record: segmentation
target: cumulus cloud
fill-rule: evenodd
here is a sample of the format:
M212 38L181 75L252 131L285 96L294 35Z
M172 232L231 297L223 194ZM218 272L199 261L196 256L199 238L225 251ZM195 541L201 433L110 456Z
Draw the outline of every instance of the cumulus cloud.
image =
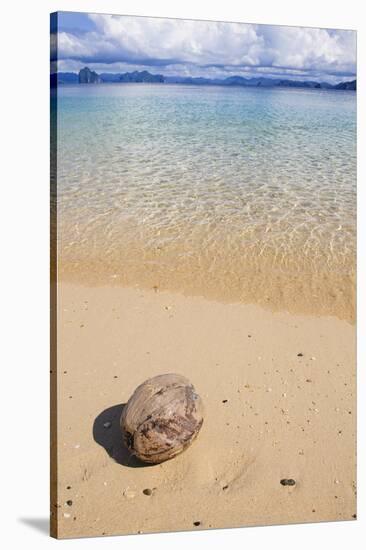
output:
M115 72L153 67L164 74L214 76L227 76L233 73L246 75L262 73L274 76L287 74L296 77L323 77L327 80L341 79L356 74L356 33L352 31L216 22L90 14L88 20L94 24L93 29L78 33L63 29L58 36L58 70L71 70L87 63L97 70Z
M356 35L354 31L330 31L325 29L290 27L270 27L262 26L261 32L267 46L273 54L272 66L306 70L313 69L329 71L355 71L356 61Z

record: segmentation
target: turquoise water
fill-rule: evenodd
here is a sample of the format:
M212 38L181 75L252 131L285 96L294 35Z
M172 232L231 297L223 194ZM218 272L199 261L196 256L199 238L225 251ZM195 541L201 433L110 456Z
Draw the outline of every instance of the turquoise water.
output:
M314 298L314 304L324 298L324 283L328 284L327 292L336 292L335 302L339 308L355 269L356 177L356 96L355 92L293 89L262 89L169 85L114 84L59 87L58 98L58 186L60 257L61 270L83 279L129 284L138 283L238 300L268 302L293 297L296 289Z

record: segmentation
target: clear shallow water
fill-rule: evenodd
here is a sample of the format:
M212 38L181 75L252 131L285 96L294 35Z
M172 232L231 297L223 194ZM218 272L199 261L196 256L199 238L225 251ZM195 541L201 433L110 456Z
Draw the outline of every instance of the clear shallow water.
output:
M267 303L273 307L333 314L352 319L354 306L356 198L356 93L341 91L231 88L169 85L98 85L60 87L58 97L58 214L61 276L99 284L137 284L201 294L220 299Z

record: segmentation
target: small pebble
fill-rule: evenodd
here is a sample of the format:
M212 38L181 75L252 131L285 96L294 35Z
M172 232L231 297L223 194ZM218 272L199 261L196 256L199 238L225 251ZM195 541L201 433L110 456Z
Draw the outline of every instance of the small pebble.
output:
M281 479L280 483L284 486L294 486L296 483L297 482L293 479Z
M148 496L152 495L152 490L149 488L147 488L143 490L143 494Z
M73 503L72 500L67 500L66 503L68 506L72 506Z
M221 401L223 402L221 403L225 403L229 400L225 399Z
M123 491L123 495L127 498L134 498L136 494L136 492L130 489L127 489Z
M302 354L301 352L297 354L298 357L302 357L303 356L303 352Z
M228 489L228 485L226 485L221 488L224 490Z
M201 524L201 522L200 521L197 521L193 522L193 525L196 526L200 526Z

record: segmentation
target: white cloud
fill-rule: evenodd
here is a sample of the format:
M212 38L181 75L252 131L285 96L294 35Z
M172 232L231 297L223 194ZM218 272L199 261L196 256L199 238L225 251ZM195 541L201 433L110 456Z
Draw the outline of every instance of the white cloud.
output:
M276 66L303 69L333 70L342 71L355 71L356 61L356 33L353 31L330 31L325 29L290 27L264 27L263 25L262 30L267 45L273 53L272 65Z
M85 32L79 35L68 32L59 32L59 39L59 67L77 62L81 64L89 63L93 68L103 67L113 73L117 65L121 66L154 68L154 72L171 73L174 68L176 74L208 75L229 74L240 74L260 69L264 72L270 71L275 74L286 74L286 70L299 71L299 75L325 74L331 80L332 76L339 75L339 81L344 75L356 73L356 33L352 31L342 31L321 29L215 22L92 14L88 15L97 29L92 32Z

